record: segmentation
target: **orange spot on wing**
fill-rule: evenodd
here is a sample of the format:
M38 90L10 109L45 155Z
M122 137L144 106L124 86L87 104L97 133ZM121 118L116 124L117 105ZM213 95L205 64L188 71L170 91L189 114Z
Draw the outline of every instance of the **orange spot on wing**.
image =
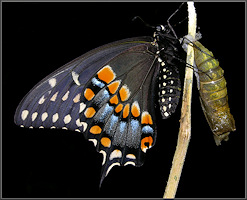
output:
M146 137L141 140L141 148L143 152L146 152L147 148L150 148L152 146L153 142L153 138L150 136L148 137Z
M123 107L122 103L121 105L120 103L115 109L116 114L117 113L121 112L121 111Z
M114 81L114 82L108 85L108 88L111 94L114 94L117 90L120 84L120 81Z
M148 124L152 125L153 123L151 116L148 112L143 112L142 114L141 123L144 124Z
M134 117L138 117L140 114L140 110L139 106L137 102L135 102L132 104L131 111L131 112Z
M92 126L90 129L90 133L95 134L100 134L102 130L98 125L94 125L96 126Z
M128 104L126 104L123 110L123 118L127 118L129 114L130 105Z
M119 91L120 97L122 101L125 101L129 98L130 94L128 87L125 85L124 86L123 85Z
M117 106L118 102L118 98L117 95L114 95L110 100L111 105L112 104L116 104Z
M115 74L112 69L109 65L108 65L104 67L96 74L98 74L98 78L103 81L107 83L107 84L111 82L111 81L115 79Z
M86 88L84 94L85 98L89 101L95 96L94 92L89 88Z
M110 147L111 145L111 140L109 138L105 137L104 137L102 138L101 139L101 144L105 147Z
M89 107L89 109L88 107L84 113L84 115L88 118L92 118L95 114L96 112L94 108L93 107Z

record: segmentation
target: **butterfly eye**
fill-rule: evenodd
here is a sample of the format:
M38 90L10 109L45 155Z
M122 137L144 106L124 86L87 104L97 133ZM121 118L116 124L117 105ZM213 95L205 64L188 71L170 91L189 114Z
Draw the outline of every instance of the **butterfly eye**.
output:
M157 27L156 25L156 31L160 32L160 31L164 30L162 29L162 25L158 25Z

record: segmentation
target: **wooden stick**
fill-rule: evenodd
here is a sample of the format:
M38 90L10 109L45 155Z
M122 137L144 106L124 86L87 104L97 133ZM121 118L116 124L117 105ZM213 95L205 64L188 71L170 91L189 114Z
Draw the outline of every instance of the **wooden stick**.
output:
M186 67L184 83L183 95L181 113L180 126L177 144L176 150L174 156L170 173L168 181L163 198L175 198L175 196L180 178L185 159L190 139L191 133L191 100L192 94L193 72L193 68ZM193 2L187 2L188 6L189 19L188 26L188 34L195 38L196 30L196 14L194 4ZM193 66L194 63L194 51L192 45L188 45L186 62Z

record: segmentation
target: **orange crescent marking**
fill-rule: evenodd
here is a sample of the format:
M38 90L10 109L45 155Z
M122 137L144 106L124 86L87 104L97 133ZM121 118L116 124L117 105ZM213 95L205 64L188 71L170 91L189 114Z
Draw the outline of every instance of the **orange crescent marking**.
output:
M131 111L131 112L134 117L138 117L140 114L140 110L139 106L137 102L135 102L132 104Z
M114 95L110 100L111 105L112 104L116 104L117 106L118 102L118 98L117 95Z
M115 74L112 69L112 68L108 65L106 66L100 70L97 74L98 74L98 78L103 81L107 83L107 84L111 82L111 81L115 79Z
M146 137L141 140L141 147L142 151L146 152L145 151L144 149L148 147L149 149L151 147L153 142L153 138L150 136L148 137ZM148 146L145 145L145 143L148 143Z
M120 81L114 81L114 82L108 85L108 88L111 94L114 94L117 90L120 84Z
M148 121L147 112L143 112L142 115L141 120L141 124L148 124Z
M117 113L121 112L121 111L123 107L122 103L121 105L120 103L115 109L116 114Z
M95 114L96 112L94 108L93 107L89 107L89 109L88 107L84 113L84 115L88 118L92 118Z
M130 94L128 87L125 85L124 86L123 85L119 91L120 96L121 100L121 101L125 101L129 98Z
M129 114L129 112L130 104L126 104L123 110L123 118L127 118Z
M102 138L101 139L101 144L105 147L110 147L111 145L111 140L109 138L105 137L104 137Z
M89 101L95 96L94 92L89 88L86 88L84 94L85 98Z
M141 123L144 124L148 124L152 125L153 123L151 116L148 112L143 112L142 114Z
M102 130L98 125L94 125L96 126L92 126L90 129L90 133L95 134L100 134Z

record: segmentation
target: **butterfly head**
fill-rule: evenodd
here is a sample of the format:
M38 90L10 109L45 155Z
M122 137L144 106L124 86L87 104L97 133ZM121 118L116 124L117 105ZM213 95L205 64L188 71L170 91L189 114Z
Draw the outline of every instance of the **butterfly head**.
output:
M166 33L170 33L170 27L169 29L168 25L159 25L157 26L156 27L156 31L158 32L160 32L163 33L161 32Z

